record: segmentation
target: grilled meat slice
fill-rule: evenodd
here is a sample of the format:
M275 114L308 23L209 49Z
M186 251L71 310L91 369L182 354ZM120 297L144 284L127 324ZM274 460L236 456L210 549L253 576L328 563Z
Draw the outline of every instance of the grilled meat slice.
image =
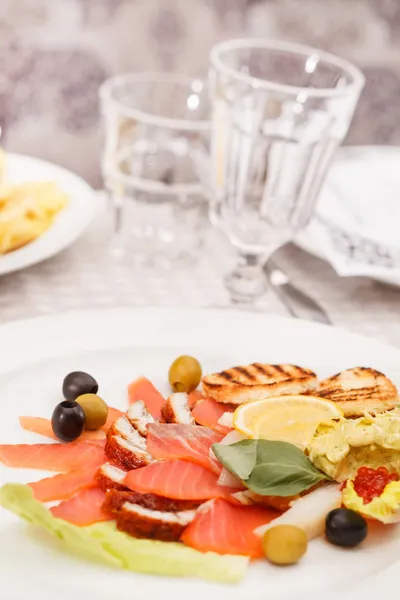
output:
M191 413L187 394L183 393L175 393L168 398L162 409L161 420L166 423L174 423L190 425L195 425L195 421Z
M127 473L127 471L121 469L115 466L110 463L104 463L98 470L96 475L96 479L100 488L106 492L110 490L123 490L127 489L123 482Z
M380 372L370 368L360 367L356 367L344 371L322 381L320 385L320 389L317 393L318 396L335 402L343 412L345 417L355 418L362 416L366 412L374 416L377 414L393 409L400 402L398 391L396 387L389 378Z
M107 437L108 439L114 436L119 436L123 438L132 444L146 451L146 439L134 428L126 417L122 416L115 421L109 429L107 433Z
M105 453L110 460L122 469L131 470L145 466L154 461L147 451L133 444L122 437L117 435L109 437L105 446Z
M116 515L117 528L137 538L142 538L155 539L165 541L178 541L187 525L195 518L196 510L175 512L169 512L153 510L126 501Z
M146 437L147 435L147 428L149 424L154 423L154 419L148 410L145 404L141 399L132 403L126 412L126 416L132 426L138 431L141 436Z
M106 512L117 513L121 508L127 502L141 506L150 510L165 512L176 512L196 509L200 503L198 502L182 500L175 500L152 494L141 494L137 492L129 490L120 491L113 489L107 493L103 508Z
M274 396L279 396L289 394L300 394L318 389L318 380L316 374L311 370L290 364L272 365L254 363L250 365L234 367L230 369L203 377L202 383L205 396L212 398L219 402L237 405Z

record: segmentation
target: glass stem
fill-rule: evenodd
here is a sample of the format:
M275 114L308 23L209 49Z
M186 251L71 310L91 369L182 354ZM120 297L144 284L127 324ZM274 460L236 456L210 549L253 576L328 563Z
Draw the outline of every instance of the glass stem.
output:
M264 294L268 286L268 280L263 268L267 258L264 254L260 255L256 254L240 253L237 267L226 277L226 285L230 293L233 304L242 304L251 305Z
M108 210L111 214L112 224L112 230L108 246L109 253L114 257L122 257L125 251L123 241L122 231L123 211L123 197L114 191L108 191Z

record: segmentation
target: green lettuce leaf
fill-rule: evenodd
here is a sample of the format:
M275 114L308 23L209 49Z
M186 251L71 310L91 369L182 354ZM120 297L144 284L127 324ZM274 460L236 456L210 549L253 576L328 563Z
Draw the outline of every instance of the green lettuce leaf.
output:
M60 540L66 550L78 556L108 565L141 573L160 575L197 577L223 583L237 583L243 579L249 561L247 557L226 555L222 556L212 552L202 553L181 544L137 539L117 530L114 523L107 522L86 527L79 527L57 518L41 503L34 499L30 486L15 484L6 484L0 490L0 505L32 524L41 527Z

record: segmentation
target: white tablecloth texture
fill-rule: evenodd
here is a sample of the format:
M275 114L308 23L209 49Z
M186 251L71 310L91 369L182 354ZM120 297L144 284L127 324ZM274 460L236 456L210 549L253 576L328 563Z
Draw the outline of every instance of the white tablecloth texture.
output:
M67 250L41 264L0 277L0 323L72 310L121 306L214 307L228 308L232 306L222 278L235 264L235 253L224 236L216 230L209 228L199 259L192 265L164 270L139 268L129 253L121 258L110 257L107 246L111 219L104 206L104 199L99 195L99 207L94 221L83 237ZM290 244L276 253L276 261L286 272L294 284L321 304L333 324L383 340L400 346L400 289L383 285L367 278L353 277L339 278L327 263L308 254ZM271 291L257 303L257 310L284 315L288 314L285 308Z

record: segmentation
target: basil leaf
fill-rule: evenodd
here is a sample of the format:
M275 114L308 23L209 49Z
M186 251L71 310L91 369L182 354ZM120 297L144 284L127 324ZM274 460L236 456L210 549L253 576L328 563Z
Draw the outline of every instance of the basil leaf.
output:
M245 440L231 445L214 444L212 448L218 460L233 474L243 481L249 489L260 495L271 496L293 496L305 491L324 480L330 480L327 476L319 471L302 451L295 446L286 442L263 440Z
M257 440L244 440L231 445L217 444L212 445L212 450L217 458L227 470L242 480L247 480L256 466L257 456Z
M257 459L255 467L245 482L247 487L258 494L272 496L289 496L296 495L312 487L323 480L330 480L327 476L319 471L302 451L295 446L286 442L262 440L257 440Z

